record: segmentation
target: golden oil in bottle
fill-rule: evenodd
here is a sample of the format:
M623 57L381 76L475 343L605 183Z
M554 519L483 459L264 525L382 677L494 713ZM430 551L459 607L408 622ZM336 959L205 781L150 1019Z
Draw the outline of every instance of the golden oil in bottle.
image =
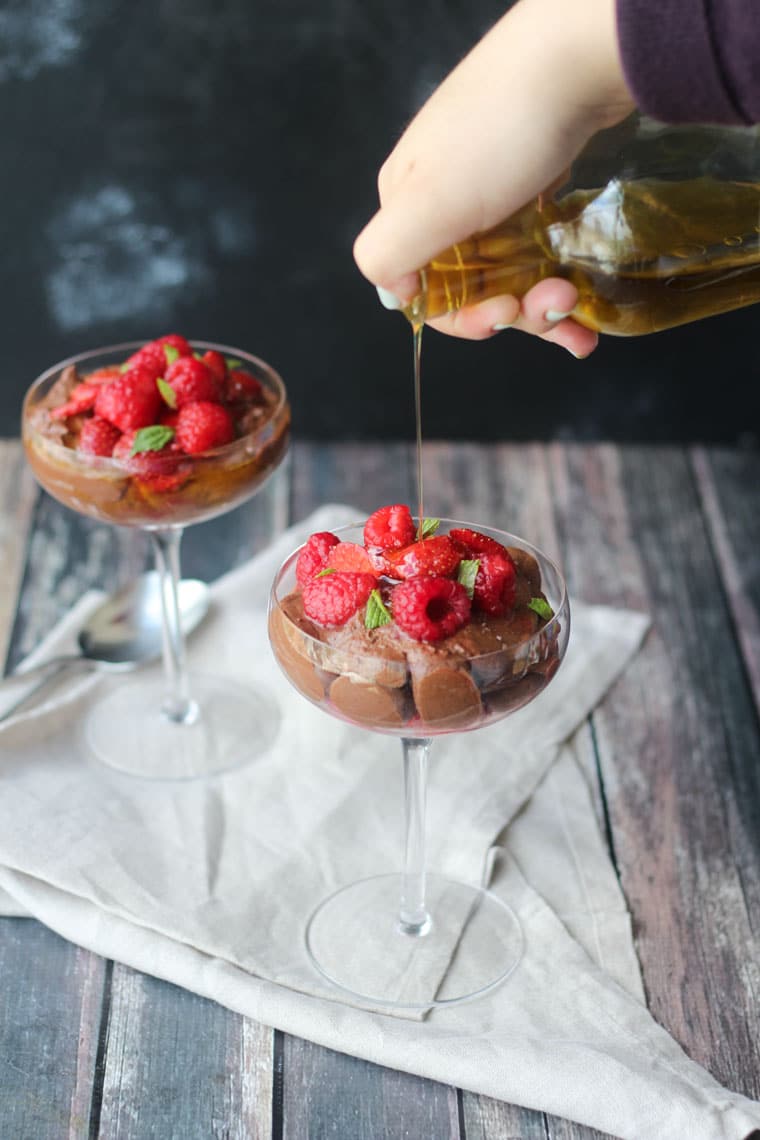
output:
M600 189L576 189L557 197L542 196L494 229L457 244L433 260L422 272L423 291L404 310L413 325L503 293L522 297L530 287L548 276L569 279L580 293L572 318L591 329L621 336L645 334L749 305L760 300L760 184L753 181L730 181L706 175L679 180L651 178L613 178Z

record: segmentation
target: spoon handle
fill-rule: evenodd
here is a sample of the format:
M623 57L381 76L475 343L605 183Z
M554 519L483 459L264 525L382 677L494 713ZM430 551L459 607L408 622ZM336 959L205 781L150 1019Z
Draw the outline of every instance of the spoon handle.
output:
M85 658L79 655L71 655L54 658L19 674L14 674L0 682L0 693L5 689L17 684L22 681L27 680L31 682L30 686L14 701L0 713L0 724L18 712L53 679L58 677L73 667L90 667L90 662Z

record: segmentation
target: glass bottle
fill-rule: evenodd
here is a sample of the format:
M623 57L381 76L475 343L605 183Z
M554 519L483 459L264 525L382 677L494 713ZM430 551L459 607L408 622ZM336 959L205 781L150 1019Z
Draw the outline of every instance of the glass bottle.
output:
M670 127L636 114L618 126L595 136L573 165L568 178L493 229L455 245L432 260L420 273L422 291L403 310L415 324L499 294L522 295L540 279L557 276L572 280L580 295L572 317L589 328L622 336L649 333L760 301L760 127L732 128L713 126Z

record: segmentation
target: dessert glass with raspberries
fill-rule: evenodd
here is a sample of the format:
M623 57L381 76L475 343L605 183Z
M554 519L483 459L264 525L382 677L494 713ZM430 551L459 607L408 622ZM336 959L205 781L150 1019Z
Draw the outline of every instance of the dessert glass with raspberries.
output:
M449 520L415 520L405 504L393 504L377 511L363 524L315 534L285 561L274 581L269 607L269 636L277 661L298 692L330 714L352 724L402 738L405 797L405 851L403 871L348 884L322 902L308 921L305 943L313 963L327 979L372 1006L422 1010L472 999L503 981L519 961L523 945L520 924L511 908L485 888L427 874L425 855L425 804L428 755L434 736L471 731L492 724L533 700L550 682L565 655L571 617L564 579L555 564L537 548L508 533Z
M107 523L142 529L149 534L162 585L165 696L162 705L156 701L155 681L140 676L117 687L93 706L84 725L87 742L98 760L123 772L147 778L192 779L235 767L256 755L256 741L267 747L272 704L230 681L209 676L188 677L177 599L182 528L229 511L254 495L283 460L289 443L290 412L284 384L272 366L242 350L168 334L153 341L122 344L86 352L51 367L34 382L25 397L21 432L28 461L41 486L70 509Z

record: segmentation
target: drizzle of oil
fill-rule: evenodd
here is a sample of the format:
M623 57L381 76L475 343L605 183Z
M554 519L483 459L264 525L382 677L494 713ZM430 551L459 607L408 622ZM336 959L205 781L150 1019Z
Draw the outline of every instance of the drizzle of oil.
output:
M422 425L421 402L421 350L424 321L418 319L412 322L413 338L415 416L416 420L416 475L418 531L417 536L419 540L422 536L424 513L423 471L422 464Z

